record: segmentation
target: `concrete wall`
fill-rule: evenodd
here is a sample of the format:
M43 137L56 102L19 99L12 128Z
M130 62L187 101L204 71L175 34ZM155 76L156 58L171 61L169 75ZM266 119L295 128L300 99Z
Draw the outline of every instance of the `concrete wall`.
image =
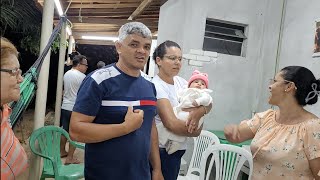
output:
M268 79L272 78L277 70L290 65L299 65L307 67L315 74L316 78L320 78L320 57L316 58L312 58L313 45L315 26L315 20L320 20L319 8L320 4L320 0L310 0L306 1L296 0L261 0L258 2L254 0L244 0L240 1L232 0L170 0L161 7L160 14L158 40L158 44L168 39L178 42L182 46L184 54L194 54L191 49L202 50L203 39L205 27L205 21L207 17L222 20L248 25L247 34L248 39L246 43L246 55L243 57L218 54L217 60L198 63L199 66L191 66L189 60L185 60L180 75L188 80L194 68L209 73L209 87L213 89L214 109L205 120L205 129L209 129L222 130L225 124L232 123L239 123L240 120L250 118L253 112L261 112L271 107L267 102L269 96L268 85ZM191 156L193 144L190 140L189 148L183 158L188 163L180 168L186 172ZM320 117L320 99L317 104L306 108Z
M296 65L303 66L308 68L315 74L316 78L320 78L320 57L312 58L314 43L314 34L316 25L315 21L317 20L320 21L320 0L310 0L306 1L296 0L287 0L284 19L282 37L280 49L280 53L279 60L280 58L279 67L280 69L286 66L291 65ZM320 96L318 102L318 103L314 105L305 108L319 116L320 118Z
M292 65L299 65L304 66L312 70L318 79L320 76L320 62L319 58L312 58L313 43L315 27L315 20L320 18L317 8L320 4L320 0L309 0L308 3L298 0L283 1L275 0L260 0L258 4L255 0L245 0L241 1L231 0L170 0L161 7L160 14L158 40L158 44L168 39L178 42L181 46L184 54L189 53L191 49L202 49L206 18L217 19L247 25L246 34L248 39L245 43L245 57L219 54L217 61L204 63L202 66L191 66L189 61L184 61L180 76L188 79L194 69L198 69L209 74L209 78L210 88L213 89L214 109L206 118L205 125L205 129L223 129L224 125L230 123L237 123L243 119L250 118L252 113L263 111L271 107L267 102L269 96L268 87L268 80L274 76L275 72L285 66ZM320 117L320 103L306 108Z
M258 111L260 106L264 106L264 109L268 108L267 99L267 80L273 76L275 65L275 60L277 53L276 48L278 44L278 36L280 29L282 2L275 0L271 1L267 0L262 0L258 3L254 0L245 0L241 1L229 0L199 0L195 1L189 0L170 0L161 7L160 15L158 41L160 43L167 39L176 41L183 47L183 53L187 53L192 49L202 49L206 18L216 19L248 25L246 34L248 38L246 44L245 57L234 56L219 54L217 63L208 63L201 67L189 66L188 62L184 62L180 75L185 78L188 79L194 69L198 69L209 73L209 80L210 86L213 90L214 106L214 110L206 117L205 126L206 129L223 129L224 125L230 123L237 123L241 120L251 117L252 112ZM264 96L260 97L262 93Z

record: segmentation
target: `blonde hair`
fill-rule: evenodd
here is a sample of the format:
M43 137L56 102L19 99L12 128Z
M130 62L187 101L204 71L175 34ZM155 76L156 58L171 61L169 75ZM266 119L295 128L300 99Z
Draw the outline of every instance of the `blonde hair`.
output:
M3 37L1 37L1 67L2 67L7 64L8 64L9 60L10 60L9 57L11 55L15 55L17 58L19 53L17 50L15 46L7 39Z

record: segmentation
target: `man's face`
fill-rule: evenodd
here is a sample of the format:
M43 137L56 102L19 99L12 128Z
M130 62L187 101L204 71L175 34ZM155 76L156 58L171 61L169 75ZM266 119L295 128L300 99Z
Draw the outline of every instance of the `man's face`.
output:
M88 63L86 59L84 59L79 63L78 67L79 65L79 71L83 73L87 73L86 72L88 68Z
M135 34L131 34L126 37L122 42L117 42L116 45L117 51L119 54L119 61L121 61L129 68L135 69L135 70L139 69L139 70L143 69L147 61L150 54L151 44L152 40L148 38L144 38L139 35Z

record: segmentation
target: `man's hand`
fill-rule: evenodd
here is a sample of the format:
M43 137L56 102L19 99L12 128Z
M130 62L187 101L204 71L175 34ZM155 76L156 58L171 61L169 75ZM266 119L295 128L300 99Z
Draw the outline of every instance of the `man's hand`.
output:
M162 174L161 170L153 170L152 173L152 180L164 180L163 174Z
M133 112L133 107L131 106L129 106L125 117L125 121L122 123L126 129L127 133L130 133L141 127L142 123L143 123L144 111L139 109L135 109Z

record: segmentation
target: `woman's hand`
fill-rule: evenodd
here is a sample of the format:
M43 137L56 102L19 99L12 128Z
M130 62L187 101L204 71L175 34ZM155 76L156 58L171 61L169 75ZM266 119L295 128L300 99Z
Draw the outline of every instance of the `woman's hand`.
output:
M236 142L238 138L238 125L232 124L228 124L230 125L225 126L224 131L225 136L228 141L232 142Z
M195 107L183 109L183 111L189 112L189 116L187 121L186 122L186 126L188 126L188 132L191 133L195 131L199 124L199 122L201 118L202 117L203 117L205 113L206 113L204 107L202 106L198 106L200 107Z
M199 125L199 121L193 121L189 122L189 120L187 120L186 125L188 128L188 132L190 133L194 132Z

